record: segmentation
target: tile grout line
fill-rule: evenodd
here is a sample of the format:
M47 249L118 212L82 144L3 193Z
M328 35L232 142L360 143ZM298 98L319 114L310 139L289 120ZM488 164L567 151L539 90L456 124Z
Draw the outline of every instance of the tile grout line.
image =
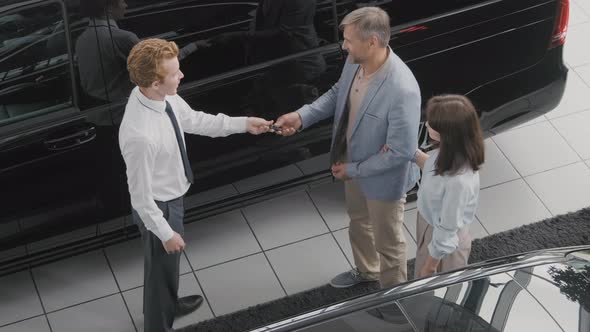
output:
M587 62L579 64L575 65L571 65L570 63L571 69L574 69L582 67L589 65L590 65L590 62ZM590 22L589 20L589 22L585 22L581 24L576 25L579 26L583 24L589 24Z
M587 21L581 22L580 24L586 23L590 23L590 13L588 13L584 7L579 4L578 5L578 1L572 1L576 7L577 6L584 14L589 17L589 20ZM571 7L570 8L571 10Z
M487 234L487 236L488 236L492 235L477 215L475 215L476 221L480 222L479 223ZM494 234L496 234L495 232Z
M570 148L579 158L582 162L584 162L584 158L581 155L571 144L561 132L555 125L552 121L548 121L551 126L557 133L565 142Z
M250 254L245 255L225 261L207 266L194 270L196 272L204 271L205 270L216 267L250 257L255 256L262 253L278 249L303 242L323 236L328 235L330 231L316 235L311 236L306 238L291 242L278 246L270 248L266 250L261 250L257 252ZM128 290L136 289L143 286L136 286L124 291L130 291ZM334 231L340 231L348 227L345 227ZM191 272L189 271L181 275L185 275Z
M571 68L571 70L579 77L582 82L590 88L590 81L587 81L578 70L579 69L580 69L587 66L590 67L590 63L587 64L574 67Z
M522 180L523 176L516 166L514 164L508 157L498 144L495 141L493 137L492 136L491 140L494 144L498 150L501 154L515 171L518 175L520 180L521 178ZM515 180L511 180L513 181L517 180L516 178Z
M569 68L569 71L573 72L573 74L577 76L584 85L588 88L590 88L590 82L588 82L580 75L576 69L579 68L583 67L587 65L590 65L590 62L585 64L574 67ZM571 115L580 113L588 111L590 111L590 108L583 108L583 109L566 114L559 115L553 118L546 117L547 120L550 121L563 118ZM548 112L544 114L544 116L550 113L552 111L548 111Z
M53 331L46 312L45 306L39 292L38 286L33 273L31 267L27 267L27 271L30 277L34 287L40 304L42 308L43 313L35 316L26 318L21 320L9 323L5 325L1 325L0 328L13 325L28 320L44 316L47 322L49 328L51 332ZM21 219L16 219L17 229L18 232L22 231L23 227L21 224ZM28 256L29 252L28 243L24 245L25 255ZM15 274L17 273L12 273Z
M203 295L204 300L206 301L209 308L214 318L218 315L214 312L210 302L204 288L199 280L193 267L192 264L189 259L187 253L183 249L183 253L191 271L184 274L182 276L192 273L196 281L199 288L200 288Z
M550 113L550 111L544 114L545 120L537 122L538 123L524 124L514 128L509 129L503 132L499 133L500 134L507 132L509 132L526 128L533 126L538 125L555 120L562 119L566 117L590 111L590 107L588 108L580 109L580 110L569 113L556 116L552 118L547 117L546 115ZM492 137L489 138L493 138L493 135Z
M536 197L540 200L544 207L545 207L552 217L553 217L557 216L549 208L546 204L536 192L527 180L527 177L529 177L534 176L533 175L525 177L523 177L523 179L526 185L532 190ZM535 174L534 175L540 174L559 169L559 168L563 168L574 165L580 163L580 160L576 162L570 163L566 165L539 173ZM585 164L585 162L581 160L581 163Z
M34 316L22 319L12 322L2 325L0 325L0 329L9 327L26 321L42 317L45 317L47 320L47 315L45 314L39 314Z
M546 204L534 190L531 186L526 180L525 178L508 157L497 143L492 138L492 140L500 152L509 163L514 169L526 185L533 193L535 196L543 206L550 215L553 216L553 214ZM545 171L529 175L527 176L532 176L541 173L551 171L547 170ZM561 167L556 167L552 169L551 170L552 170L565 166L559 166ZM476 216L477 218L477 213ZM482 225L483 227L483 222Z
M95 301L100 300L116 295L120 295L122 293L118 292L113 293L105 295L94 299L88 300L78 303L73 304L65 307L48 312L47 315L55 313L69 309L74 308L74 307L90 303Z
M352 264L344 251L344 250L336 238L333 232L327 223L327 222L309 192L309 191L306 190L307 197L309 198L316 211L324 223L326 227L329 231L329 233L337 245L344 257L349 264L351 268L354 268L353 264Z
M583 7L574 2L570 2L570 21L571 19L571 11L575 8L571 8L574 6L578 7L577 8L584 16L589 17L590 17L590 15L588 15ZM590 23L590 19L586 19L576 23L569 23L568 21L568 28L571 27L575 27Z
M246 258L252 257L262 253L262 250L258 251L258 252L242 256L225 261L200 268L193 270L195 272L199 272L216 267L218 267L225 264L230 263ZM186 272L188 273L182 274L185 275L191 272Z
M239 209L240 213L246 222L251 232L258 244L261 250L261 251L270 267L274 275L285 295L286 296L290 295L286 292L286 290L275 269L267 255L266 252L262 246L251 225L243 210L244 209Z
M123 301L128 314L131 321L136 332L140 331L139 330L131 313L131 311L124 296L119 283L116 277L110 261L104 248L101 249L101 250L106 261L109 269L112 275L113 279L114 280L120 295Z
M522 179L522 178L519 173L519 178L516 178L500 182L499 183L480 188L480 191L489 189L493 188L510 183L520 179Z
M301 176L307 175L306 174L301 168L298 164L300 163L298 162L293 163L293 165L298 169L301 174Z
M484 190L491 189L507 184L509 184L513 182L516 182L520 180L524 181L523 177L519 177L519 178L507 181L494 185L483 188L480 189L480 192ZM484 223L479 215L478 211L476 211L475 216L484 229L488 234L489 235L493 234L489 232ZM479 202L478 204L478 210L479 208ZM519 172L516 170L515 168L516 172ZM520 172L519 175L520 176Z
M250 254L242 256L222 262L218 263L195 270L195 272L198 272L223 265L229 263L234 262L246 258L254 256L266 252L287 247L292 245L301 243L310 240L327 235L332 232L329 231L327 232L312 236L292 242L291 242L278 246L270 248L266 250L262 250L255 253ZM334 231L340 231L346 229L347 227L339 229ZM134 287L135 288L142 287L140 286ZM188 272L184 274L188 274Z
M38 286L31 268L28 269L29 274L34 286L40 303L43 311L43 315L44 315L48 325L50 332L53 332L53 329L49 320L47 312L39 291Z
M577 70L579 68L581 68L590 65L590 62L587 63L575 66L571 66L573 67L571 69L574 73L581 81L586 87L590 88L590 82L587 82L584 78Z
M508 132L517 130L539 124L550 120L544 115L548 113L545 113L528 121L522 124L515 127L510 128L504 131L505 132ZM540 117L544 117L544 120L539 121L535 123L529 123L527 122L532 121L535 119L542 118ZM492 135L491 137L487 137L489 138L493 137ZM499 132L502 133L504 133L503 132Z
M235 193L239 194L237 195L244 194L240 192L235 184L235 182L231 182L233 183L230 183L231 187L235 190Z
M548 169L529 174L523 176L514 165L511 160L507 157L501 149L497 146L500 151L514 169L517 172L521 179L538 175L545 173L576 164L581 162L585 162L585 160L583 159L577 161L571 162L564 164ZM500 185L509 183L517 180L519 179L512 179L514 180L510 180L506 181L493 185L488 186L484 188L480 188L481 190L496 187Z
M553 171L570 166L583 162L585 161L583 160L581 160L576 161L561 165L560 166L545 170L539 172L524 176L523 179L539 175Z
M21 320L20 321L11 323L4 326L8 326L17 323L22 322L26 320L42 316L45 316L48 326L51 332L53 331L47 315L47 312L39 291L38 286L31 268L30 266L26 269L33 283L39 302L42 308L43 314ZM20 233L23 229L21 222L22 219L17 219L17 229ZM29 245L27 242L24 246L25 254L27 257L30 254L29 249Z
M417 241L415 237L417 235L412 233L408 227L407 227L405 218L404 216L403 226L404 228L416 245L417 245ZM410 211L414 209L411 209L407 211ZM404 210L404 214L406 211L407 210Z

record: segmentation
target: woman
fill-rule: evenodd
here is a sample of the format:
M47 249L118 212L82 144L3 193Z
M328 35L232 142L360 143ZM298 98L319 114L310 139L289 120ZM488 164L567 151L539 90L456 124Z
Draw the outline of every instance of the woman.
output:
M416 153L416 163L423 169L420 187L418 192L417 247L415 277L426 277L438 272L443 272L466 266L471 248L471 238L469 234L468 227L475 219L480 184L478 171L484 160L484 148L483 137L476 111L472 104L466 97L458 95L442 95L431 98L427 104L427 120L426 124L430 138L438 143L438 148L429 155L419 150Z

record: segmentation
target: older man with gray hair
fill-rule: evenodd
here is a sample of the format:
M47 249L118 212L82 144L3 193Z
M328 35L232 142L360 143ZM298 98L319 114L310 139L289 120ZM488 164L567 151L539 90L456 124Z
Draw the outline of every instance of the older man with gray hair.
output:
M390 34L390 21L387 13L378 7L363 7L348 14L340 24L344 37L343 48L349 55L339 81L328 91L314 102L277 119L276 125L280 127L278 134L287 136L309 127L321 120L334 116L334 122L331 151L331 169L334 177L344 181L347 212L350 217L349 235L356 268L340 274L331 280L331 285L338 288L349 287L362 282L379 280L382 288L389 287L407 281L406 242L403 231L404 206L406 194L416 183L419 173L413 162L417 144L421 104L420 89L411 71L389 46Z

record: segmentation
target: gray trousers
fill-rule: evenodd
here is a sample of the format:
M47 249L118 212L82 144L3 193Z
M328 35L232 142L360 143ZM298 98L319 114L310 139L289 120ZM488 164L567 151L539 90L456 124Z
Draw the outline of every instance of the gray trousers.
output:
M137 212L133 210L133 220L138 226L142 237L144 250L144 295L143 299L144 317L144 332L171 332L178 298L179 278L179 268L180 258L182 253L168 254L159 238L146 229ZM167 202L156 202L172 229L183 237L184 235L183 219L184 213L183 197Z

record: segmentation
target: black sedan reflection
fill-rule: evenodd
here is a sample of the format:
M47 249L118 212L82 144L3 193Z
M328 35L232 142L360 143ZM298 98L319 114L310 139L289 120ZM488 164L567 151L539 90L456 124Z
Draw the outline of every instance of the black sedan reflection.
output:
M548 250L476 264L464 269L433 277L413 281L388 290L381 291L270 325L253 332L303 331L308 332L443 332L456 331L460 332L535 331L551 332L566 331L590 332L590 250L590 246L579 247Z

